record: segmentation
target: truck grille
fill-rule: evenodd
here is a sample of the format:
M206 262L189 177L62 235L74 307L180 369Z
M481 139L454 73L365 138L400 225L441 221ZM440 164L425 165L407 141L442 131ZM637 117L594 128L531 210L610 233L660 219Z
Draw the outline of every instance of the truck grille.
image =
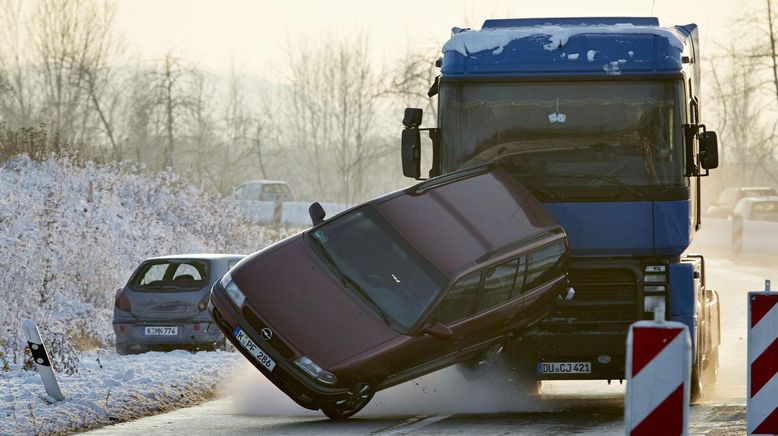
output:
M618 267L600 268L593 266L577 267L573 264L569 275L570 285L576 290L573 301L560 301L553 311L541 324L541 328L556 330L589 330L604 331L625 330L628 325L638 319L639 264Z

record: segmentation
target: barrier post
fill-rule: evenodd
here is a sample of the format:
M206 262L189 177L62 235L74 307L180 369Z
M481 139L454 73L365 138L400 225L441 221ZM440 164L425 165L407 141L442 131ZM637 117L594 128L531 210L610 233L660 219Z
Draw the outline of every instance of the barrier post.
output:
M687 326L683 323L664 320L664 308L658 308L655 312L655 321L637 321L630 326L627 340L626 375L627 385L625 397L625 434L629 436L652 435L687 435L690 392L691 352L691 341Z
M36 324L30 320L24 320L22 323L22 328L30 350L32 357L48 395L58 401L64 400L64 396L61 391L54 372L51 366L49 357L42 339Z
M765 280L765 291L752 291L748 293L748 325L747 352L748 360L747 383L747 435L778 434L778 293L770 290L770 280Z

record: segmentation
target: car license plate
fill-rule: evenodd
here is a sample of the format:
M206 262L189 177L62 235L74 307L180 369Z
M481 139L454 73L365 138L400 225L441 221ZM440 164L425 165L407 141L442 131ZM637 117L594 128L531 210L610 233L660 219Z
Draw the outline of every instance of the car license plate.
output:
M276 364L263 350L258 347L240 327L235 329L234 335L240 344L264 366L270 371L272 371Z
M537 362L538 374L587 374L591 373L591 362Z
M145 326L143 332L144 336L174 336L178 335L178 326Z

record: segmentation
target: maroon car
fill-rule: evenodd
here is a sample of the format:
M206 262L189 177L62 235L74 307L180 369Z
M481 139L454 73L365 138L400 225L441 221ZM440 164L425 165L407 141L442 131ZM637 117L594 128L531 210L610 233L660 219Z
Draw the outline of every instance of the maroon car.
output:
M375 392L448 366L478 357L513 333L539 320L551 310L555 300L566 288L567 241L564 232L536 199L503 170L488 166L439 177L348 210L242 260L212 288L210 312L228 339L274 384L305 409L321 409L329 418L340 419L353 415L369 402Z

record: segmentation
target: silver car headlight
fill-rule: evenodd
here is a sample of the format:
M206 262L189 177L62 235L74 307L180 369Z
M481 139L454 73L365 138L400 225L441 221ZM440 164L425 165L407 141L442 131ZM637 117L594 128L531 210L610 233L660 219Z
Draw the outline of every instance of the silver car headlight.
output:
M245 296L238 286L232 281L231 275L227 272L222 278L220 282L221 285L230 299L236 306L240 308L243 304L245 300Z
M302 356L295 360L295 364L314 379L326 384L331 385L337 383L337 377L333 374L323 369L306 356Z

